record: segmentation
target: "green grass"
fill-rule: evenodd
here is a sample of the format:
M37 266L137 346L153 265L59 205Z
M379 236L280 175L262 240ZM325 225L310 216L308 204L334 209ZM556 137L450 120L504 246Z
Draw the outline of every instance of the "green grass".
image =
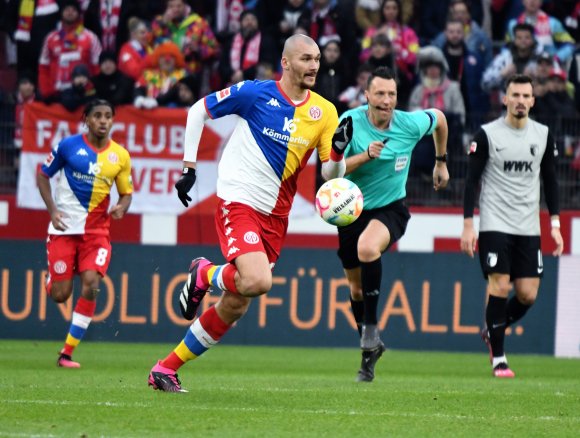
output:
M357 349L252 347L219 346L180 370L180 377L189 394L167 394L147 388L146 380L149 370L157 358L165 356L173 346L158 344L129 344L84 342L74 357L84 365L80 370L57 369L54 362L61 343L32 341L0 341L0 437L196 436L211 437L302 437L462 436L475 437L525 436L576 437L580 435L580 361L538 356L510 355L510 364L518 375L515 380L498 380L491 377L486 354L387 351L378 364L376 381L370 384L353 382L361 359Z

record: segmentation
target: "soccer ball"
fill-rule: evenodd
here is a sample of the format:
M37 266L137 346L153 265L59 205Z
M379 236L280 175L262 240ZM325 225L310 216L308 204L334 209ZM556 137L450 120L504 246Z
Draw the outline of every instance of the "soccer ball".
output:
M324 221L332 225L339 226L345 226L354 222L360 215L363 209L363 196L361 191L357 185L348 179L342 178L335 178L324 183L317 192L316 196L315 205L317 212Z

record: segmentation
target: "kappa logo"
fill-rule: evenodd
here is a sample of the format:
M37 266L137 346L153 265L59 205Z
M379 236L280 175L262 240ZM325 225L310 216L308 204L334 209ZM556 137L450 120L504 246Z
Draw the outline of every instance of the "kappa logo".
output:
M280 105L277 99L275 98L271 98L267 103L267 105L280 108Z
M229 256L234 254L238 252L239 252L239 248L235 247L231 247L228 251L227 255L229 258Z
M233 237L229 237L228 240L228 246L231 246L237 239Z
M87 151L83 148L82 148L77 151L76 155L84 156L88 156L88 155Z
M233 229L231 227L227 227L225 230L225 235L228 236L232 233Z

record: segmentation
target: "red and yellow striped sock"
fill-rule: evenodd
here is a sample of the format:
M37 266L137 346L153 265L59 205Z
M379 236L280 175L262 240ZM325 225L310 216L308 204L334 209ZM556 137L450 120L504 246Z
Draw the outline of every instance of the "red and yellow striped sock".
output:
M231 327L220 318L213 305L201 315L189 328L184 338L180 343L166 358L161 361L162 366L170 369L177 370L186 362L195 359L217 343Z
M72 356L74 350L81 341L86 331L92 320L92 318L95 312L96 305L96 301L92 301L88 300L81 296L78 300L73 313L71 323L64 347L61 353L70 356Z
M231 263L227 263L223 265L209 265L205 271L202 270L202 275L205 275L209 284L222 290L226 290L233 293L239 293L235 281L235 275L238 271L235 265Z

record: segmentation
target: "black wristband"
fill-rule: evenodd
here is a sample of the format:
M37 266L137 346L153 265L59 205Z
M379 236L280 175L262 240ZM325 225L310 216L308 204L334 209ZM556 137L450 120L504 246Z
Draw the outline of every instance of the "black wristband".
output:
M446 162L447 160L447 153L444 154L439 156L435 156L435 160L441 162Z
M367 148L367 154L372 161L373 159L374 161L375 157L372 157L370 153L370 148Z

